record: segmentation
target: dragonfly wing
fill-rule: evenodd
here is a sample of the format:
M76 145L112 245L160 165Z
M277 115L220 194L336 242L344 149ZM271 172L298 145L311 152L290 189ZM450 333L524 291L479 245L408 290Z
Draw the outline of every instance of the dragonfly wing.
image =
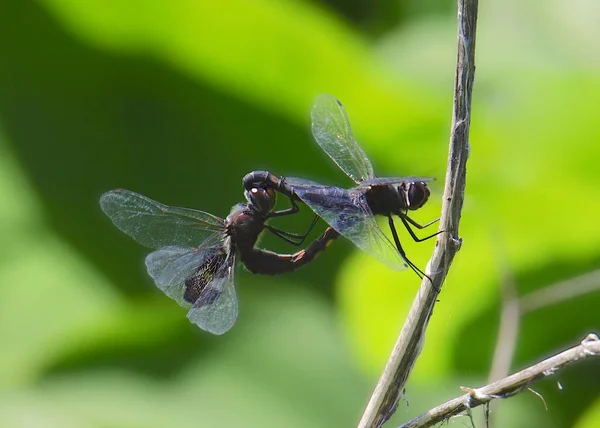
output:
M223 334L232 327L237 317L237 300L233 283L234 257L228 254L221 248L216 247L210 250L200 251L196 248L177 246L171 246L162 248L148 255L146 259L146 265L149 273L159 288L167 295L183 307L189 309L188 318L202 329L214 334Z
M200 328L213 334L220 335L225 333L231 329L235 322L238 314L238 305L234 283L234 257L230 254L226 259L214 273L211 280L201 293L187 315L191 322L199 326Z
M402 270L406 268L406 264L396 248L379 226L367 203L364 193L354 189L350 190L334 187L328 187L300 179L286 178L286 183L293 189L294 193L318 215L337 231L353 242L356 246L395 270Z
M103 194L100 199L101 208L118 228L142 245L151 248L159 248L168 246L207 247L217 246L224 239L223 232L225 225L225 220L202 211L164 205L142 195L123 189L117 189Z
M404 270L409 266L400 254L396 246L388 237L379 226L367 203L364 193L359 194L354 194L353 200L356 205L363 213L364 219L364 223L360 230L353 230L346 234L357 246L389 267L395 270Z
M429 177L418 177L410 176L408 177L379 177L368 179L360 183L362 187L370 185L374 185L389 184L394 186L399 185L403 183L426 182L430 182L435 181L435 178Z
M341 102L331 95L322 94L318 96L311 113L312 121L312 133L319 145L346 174L357 183L375 176L372 165L365 153L354 139L347 115Z
M220 252L218 248L213 248L206 251L200 251L196 248L180 246L167 246L151 253L147 256L145 261L148 272L158 287L169 297L175 300L181 306L185 308L190 308L195 301L186 301L186 280L191 277L209 260Z

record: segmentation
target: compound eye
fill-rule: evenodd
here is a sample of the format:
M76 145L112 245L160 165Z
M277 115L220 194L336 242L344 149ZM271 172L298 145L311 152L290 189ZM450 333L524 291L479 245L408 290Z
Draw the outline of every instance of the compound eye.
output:
M275 204L275 194L273 190L269 188L268 189L253 187L249 192L250 202L260 211L265 213L271 211Z
M409 204L408 209L415 210L423 206L427 201L429 197L430 192L425 182L416 182L410 184L408 188L408 198Z

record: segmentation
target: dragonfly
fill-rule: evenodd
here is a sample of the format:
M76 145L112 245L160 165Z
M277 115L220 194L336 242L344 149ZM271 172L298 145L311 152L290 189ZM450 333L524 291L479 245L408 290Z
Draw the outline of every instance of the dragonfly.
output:
M101 208L116 227L144 246L156 250L147 255L145 263L148 272L158 287L169 297L188 310L187 316L190 321L205 331L218 335L224 334L232 328L238 316L238 303L234 283L234 268L238 257L249 271L256 274L275 275L293 271L310 262L340 235L332 228L327 228L324 233L304 249L292 254L280 254L254 247L259 237L265 229L289 243L300 246L318 220L316 215L307 233L300 235L278 229L266 224L268 219L298 213L298 205L292 200L292 208L275 211L276 195L273 189L254 186L245 191L246 203L234 205L226 219L198 210L164 205L138 193L122 189L113 190L103 194L100 199Z
M384 178L376 177L370 160L354 138L348 117L341 102L332 96L323 94L318 96L312 111L312 132L317 142L329 156L355 183L355 187L348 189L323 185L300 178L279 178L267 171L253 171L243 178L244 188L251 188L258 185L271 188L293 199L303 202L338 232L353 242L356 246L395 270L402 270L409 267L421 278L427 275L409 259L401 244L394 222L393 216L398 216L414 241L419 242L432 238L442 232L437 232L424 238L418 238L411 226L423 229L435 223L439 218L421 226L407 214L422 207L428 200L430 193L427 183L435 179L428 177L394 177ZM386 216L393 239L393 243L379 226L374 215Z

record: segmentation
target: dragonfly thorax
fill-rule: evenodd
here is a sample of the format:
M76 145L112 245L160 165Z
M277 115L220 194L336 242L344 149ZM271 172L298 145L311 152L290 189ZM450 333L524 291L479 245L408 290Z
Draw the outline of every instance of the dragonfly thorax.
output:
M263 213L259 211L253 206L239 204L232 209L231 213L227 216L225 232L228 237L230 237L229 244L241 251L245 249L252 249L264 227L266 217Z
M371 185L366 192L366 196L367 202L373 214L387 216L391 214L397 214L406 213L407 210L415 210L423 206L426 202L429 196L429 190L424 182L403 182L399 185L385 184Z

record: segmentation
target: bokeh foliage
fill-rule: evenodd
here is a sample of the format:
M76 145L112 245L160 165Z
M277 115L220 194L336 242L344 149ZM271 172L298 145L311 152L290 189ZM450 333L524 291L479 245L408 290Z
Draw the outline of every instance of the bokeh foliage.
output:
M14 427L313 426L352 426L357 421L400 328L418 283L413 274L392 272L341 240L311 265L294 274L275 278L255 277L239 268L237 276L241 313L236 327L224 337L208 337L188 323L182 310L153 287L142 268L144 250L114 229L98 208L98 195L115 187L129 188L165 203L199 208L222 216L242 197L241 176L255 168L349 187L349 182L319 150L309 133L309 112L316 93L332 93L345 103L357 137L381 175L431 175L440 179L429 204L416 217L424 222L438 215L450 119L456 36L454 11L446 2L233 1L146 1L11 0L0 3L0 238L0 425ZM410 408L400 407L397 423L459 393L458 386L485 383L498 328L501 276L507 269L522 294L599 268L600 196L598 100L600 96L600 9L594 0L530 2L481 2L467 194L460 235L465 240L434 314L423 353L407 391ZM536 397L524 395L499 404L499 426L600 426L600 365L595 362L571 368L558 376L562 389L550 380L535 387L546 398L548 412ZM600 294L595 292L524 316L513 370L564 348L599 328ZM431 251L431 245L407 242L408 252L422 267ZM311 219L306 209L301 218L280 223L300 231ZM266 237L260 245L282 251L294 250Z

